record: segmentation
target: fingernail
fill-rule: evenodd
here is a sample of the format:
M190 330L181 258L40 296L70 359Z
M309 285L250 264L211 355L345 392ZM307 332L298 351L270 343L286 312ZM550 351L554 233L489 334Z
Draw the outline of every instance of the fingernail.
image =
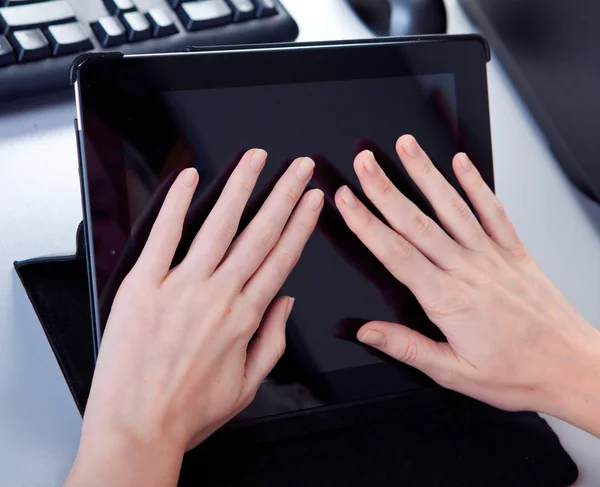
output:
M356 207L357 203L356 202L356 198L353 194L351 190L346 186L342 186L342 187L338 189L337 194L340 196L344 203L350 207Z
M291 297L288 300L286 311L285 319L286 323L288 319L291 314L295 301L295 298Z
M309 196L308 199L308 204L310 208L314 211L316 211L320 209L324 200L324 193L320 190L313 190Z
M362 161L363 166L369 174L373 176L376 175L377 171L377 164L374 157L373 153L369 151L368 151L364 154L363 159L363 163Z
M404 149L407 154L412 157L418 157L420 153L420 148L416 140L413 136L407 136L403 146Z
M470 170L472 166L470 161L468 157L465 153L460 153L459 156L460 163L463 168L466 172Z
M198 173L196 169L194 168L189 168L185 170L184 178L183 179L184 185L188 187L192 187L196 182L198 178Z
M316 164L310 158L304 157L298 161L296 172L297 179L303 182L307 181L310 177Z
M253 171L257 173L261 171L265 164L267 157L267 152L262 149L255 149L251 157L250 162L250 166Z
M381 347L385 345L386 341L386 337L383 333L373 330L369 330L358 340L363 343L372 346L377 347Z

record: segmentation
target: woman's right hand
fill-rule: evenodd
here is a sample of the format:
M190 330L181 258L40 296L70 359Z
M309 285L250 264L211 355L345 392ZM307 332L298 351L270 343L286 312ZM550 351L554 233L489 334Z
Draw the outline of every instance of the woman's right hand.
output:
M478 214L480 222L455 189L447 182L412 136L403 136L397 141L397 152L408 173L434 208L443 230L394 186L368 150L357 155L354 166L364 192L385 218L389 226L375 217L345 185L336 193L336 204L348 226L399 281L412 291L430 318L447 337L447 343L437 342L401 324L369 322L358 331L357 339L420 370L444 386L506 410L533 410L551 414L600 436L600 333L584 320L537 266L522 244L499 202L465 154L458 154L453 161L454 172Z

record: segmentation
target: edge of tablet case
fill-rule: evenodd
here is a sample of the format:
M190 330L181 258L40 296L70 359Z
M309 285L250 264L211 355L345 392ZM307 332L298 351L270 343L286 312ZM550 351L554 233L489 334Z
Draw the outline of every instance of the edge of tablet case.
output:
M486 39L481 34L463 34L449 35L430 35L395 37L385 37L351 40L320 42L300 42L253 44L210 46L189 46L186 50L188 54L201 52L231 50L276 49L288 47L298 48L309 47L355 45L381 44L398 42L405 43L432 42L453 42L465 40L472 40L480 42L486 54L487 63L491 60L491 49ZM85 62L112 59L119 59L127 56L121 51L109 51L107 52L90 52L84 53L75 58L70 69L70 82L72 86L78 79L80 70ZM178 55L186 54L178 52L171 55ZM170 56L169 52L161 55Z

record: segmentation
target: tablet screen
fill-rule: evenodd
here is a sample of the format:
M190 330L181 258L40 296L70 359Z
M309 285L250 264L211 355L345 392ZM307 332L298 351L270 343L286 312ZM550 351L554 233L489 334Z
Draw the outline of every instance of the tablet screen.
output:
M295 157L311 156L317 164L311 186L323 189L327 198L321 219L300 260L280 292L297 298L288 323L287 351L249 409L239 418L248 419L380 396L433 385L428 379L406 366L390 363L355 341L356 329L370 319L400 322L439 340L444 338L426 316L412 294L377 261L344 224L333 203L333 194L343 184L359 187L352 160L360 150L371 149L393 181L431 217L436 217L401 165L393 147L401 134L413 133L444 175L455 184L451 168L452 156L461 149L459 133L459 106L454 72L352 79L185 89L159 89L127 94L110 116L97 110L84 112L87 166L91 213L95 277L100 306L100 319L104 323L116 288L137 257L171 181L184 167L195 166L200 174L199 186L187 219L182 242L174 263L180 262L242 152L253 147L264 148L270 155L241 223L241 232L284 170Z

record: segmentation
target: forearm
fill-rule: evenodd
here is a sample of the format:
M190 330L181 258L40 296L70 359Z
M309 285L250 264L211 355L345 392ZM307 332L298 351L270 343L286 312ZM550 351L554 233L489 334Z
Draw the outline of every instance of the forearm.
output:
M161 441L138 441L110 432L104 432L101 437L82 439L75 463L64 487L102 487L107 486L116 487L138 485L150 487L160 487L177 486L184 450Z

